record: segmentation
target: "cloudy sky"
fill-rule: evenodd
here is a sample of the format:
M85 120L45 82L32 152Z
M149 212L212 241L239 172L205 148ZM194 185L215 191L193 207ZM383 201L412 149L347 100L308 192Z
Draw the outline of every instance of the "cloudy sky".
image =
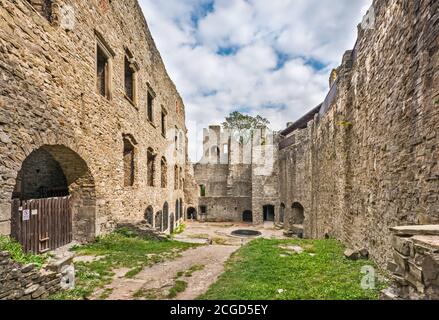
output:
M357 31L356 27L371 4L371 0L162 0L139 0L154 38L169 72L185 102L190 144L189 149L191 160L196 162L201 157L202 129L210 124L220 124L229 113L236 110L254 115L261 115L269 119L273 130L283 129L287 122L295 121L322 101L328 92L328 80L331 69L339 65L344 51L354 46Z

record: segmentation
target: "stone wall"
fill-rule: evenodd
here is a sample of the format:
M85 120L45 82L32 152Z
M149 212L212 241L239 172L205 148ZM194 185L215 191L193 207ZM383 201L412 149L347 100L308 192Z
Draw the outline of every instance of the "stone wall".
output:
M199 196L199 206L207 208L207 215L203 216L203 221L231 221L240 222L244 220L244 212L252 212L253 224L260 224L264 222L263 205L273 205L276 209L279 205L278 188L277 143L275 143L276 135L267 129L256 130L252 133L224 130L219 126L211 126L204 130L204 154L200 162L194 165L194 175L196 183L206 187L206 196ZM249 139L242 144L239 134L243 140Z
M411 224L430 224L439 223L439 134L439 45L439 2L431 0L410 1L396 0L373 1L376 19L373 28L359 28L358 40L354 50L345 53L341 67L336 70L337 78L322 108L308 124L305 129L299 128L286 137L292 144L280 151L280 201L287 206L287 216L292 214L291 204L298 201L305 209L305 234L309 237L336 237L353 249L368 249L372 257L383 267L392 257L390 227Z
M183 185L174 188L174 166L181 168L182 174L177 181L184 181L187 154L184 104L166 70L137 1L133 0L122 1L96 0L87 1L53 0L53 10L65 12L57 19L47 19L39 13L40 7L33 7L27 0L0 0L0 234L10 234L10 202L22 164L32 152L43 149L48 151L64 171L73 203L74 213L80 219L84 206L88 216L92 215L94 219L87 219L95 236L110 230L121 220L141 221L147 207L152 206L155 213L161 210L167 201L173 214L175 201L185 197ZM109 56L109 94L105 97L99 93L97 87L97 43L107 49ZM128 139L134 145L134 185L125 187L123 157L124 139ZM125 93L125 60L127 56L135 70L135 99L129 99ZM155 156L154 186L147 185L147 151L151 147ZM168 185L162 189L160 165L163 156L168 164ZM151 121L147 114L148 92L155 97ZM162 135L161 118L163 109L166 114L166 134ZM177 146L173 143L178 136Z
M38 270L31 264L24 266L21 265L12 261L8 252L0 252L0 300L34 300L47 299L49 295L53 294L61 290L62 273L60 273L43 270Z
M435 226L404 226L391 229L393 234L392 242L393 252L393 262L389 262L388 269L393 274L394 285L383 292L383 299L426 299L439 300L439 226Z

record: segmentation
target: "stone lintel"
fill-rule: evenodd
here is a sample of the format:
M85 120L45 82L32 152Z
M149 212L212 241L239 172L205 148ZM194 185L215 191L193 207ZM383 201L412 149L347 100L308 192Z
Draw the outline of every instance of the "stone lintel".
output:
M416 225L412 226L402 226L390 228L390 229L395 235L402 236L407 236L426 235L439 236L439 225Z

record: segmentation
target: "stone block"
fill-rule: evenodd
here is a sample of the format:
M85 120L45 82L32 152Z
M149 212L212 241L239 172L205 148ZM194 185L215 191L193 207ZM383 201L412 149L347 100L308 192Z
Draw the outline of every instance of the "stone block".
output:
M352 249L347 249L346 251L345 249L344 255L347 259L355 261L360 259L361 256L359 252L358 251L350 250Z
M433 256L426 256L424 260L423 261L422 267L424 278L425 283L428 285L435 283L439 283L439 255L435 255Z
M392 246L396 251L405 256L410 256L412 245L413 247L413 243L411 239L411 238L396 236L398 235L394 235L392 239Z
M415 265L413 262L409 261L408 264L408 268L407 272L418 282L422 283L424 282L423 278L423 274L422 269Z
M6 222L0 222L0 235L7 235L7 236L11 234L11 225L9 221L4 221Z
M401 236L413 236L420 235L424 236L428 235L439 236L439 225L416 225L414 226L403 226L390 228L390 229L393 233L393 234Z
M408 257L404 256L399 253L395 251L393 255L395 263L398 267L401 272L404 272L408 270Z
M0 203L0 222L9 221L11 218L11 207L10 203Z

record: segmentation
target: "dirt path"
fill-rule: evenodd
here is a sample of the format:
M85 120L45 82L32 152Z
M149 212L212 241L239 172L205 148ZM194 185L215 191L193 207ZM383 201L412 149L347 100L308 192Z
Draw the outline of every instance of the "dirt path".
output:
M210 285L215 282L224 269L224 264L228 259L232 253L239 249L239 246L231 246L211 245L201 247L183 252L180 257L175 260L155 265L142 271L134 279L128 279L124 277L127 270L116 271L116 276L114 282L105 288L113 290L107 299L112 300L151 299L166 299L191 300L206 292ZM181 284L186 283L187 287L174 297L169 295L176 286L176 281Z

